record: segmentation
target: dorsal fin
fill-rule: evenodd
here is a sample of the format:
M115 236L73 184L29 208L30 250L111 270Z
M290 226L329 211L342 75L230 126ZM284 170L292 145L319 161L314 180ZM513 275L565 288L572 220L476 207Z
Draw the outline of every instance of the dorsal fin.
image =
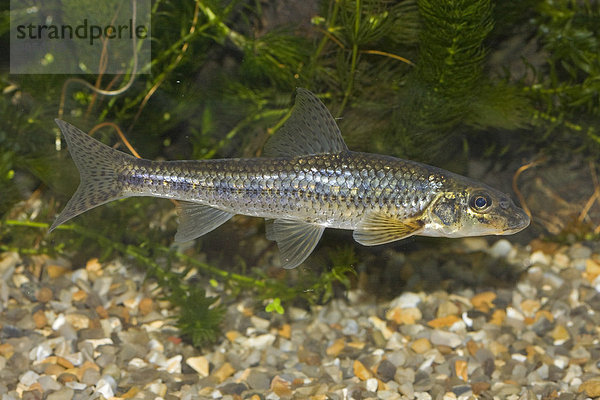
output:
M273 134L266 144L264 150L264 155L268 157L285 157L329 153L340 153L348 150L335 121L326 107L314 94L304 88L297 88L296 100L290 116L281 128Z

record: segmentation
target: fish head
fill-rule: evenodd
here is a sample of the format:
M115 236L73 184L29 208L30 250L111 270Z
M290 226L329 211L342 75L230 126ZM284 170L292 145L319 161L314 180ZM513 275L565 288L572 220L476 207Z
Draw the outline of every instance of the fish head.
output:
M492 188L480 184L476 185L466 184L461 188L442 192L432 203L428 210L428 222L424 227L424 236L459 237L493 235L506 235L513 234L522 230L530 224L530 218L520 207L516 206L508 195Z

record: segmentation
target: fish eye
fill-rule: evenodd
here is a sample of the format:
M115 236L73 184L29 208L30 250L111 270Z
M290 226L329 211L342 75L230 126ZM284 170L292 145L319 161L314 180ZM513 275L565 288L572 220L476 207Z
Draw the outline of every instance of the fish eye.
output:
M479 212L483 212L487 210L492 204L491 198L487 194L483 193L476 193L471 197L470 202L470 206L474 211Z

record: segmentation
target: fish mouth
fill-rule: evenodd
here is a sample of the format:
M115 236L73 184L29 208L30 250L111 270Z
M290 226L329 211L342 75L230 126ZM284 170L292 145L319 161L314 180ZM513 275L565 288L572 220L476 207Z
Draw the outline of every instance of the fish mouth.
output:
M517 209L516 211L507 222L507 228L503 234L513 234L518 232L528 227L531 221L529 215L525 211L521 209Z

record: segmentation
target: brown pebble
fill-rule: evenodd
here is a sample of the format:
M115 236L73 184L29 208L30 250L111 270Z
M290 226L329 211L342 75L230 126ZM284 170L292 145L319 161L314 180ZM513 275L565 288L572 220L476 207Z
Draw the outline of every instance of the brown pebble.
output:
M66 369L56 364L50 363L49 362L44 369L44 373L47 375L60 376L58 375L62 374L65 370Z
M461 379L465 382L467 382L468 378L468 364L466 360L456 360L455 363L454 367L455 367L456 376Z
M431 349L432 345L430 341L426 338L420 338L416 340L410 345L410 346L413 351L418 354L422 354Z
M365 381L373 377L373 373L361 362L359 360L355 360L353 365L353 369L354 375L360 379L360 380Z
M126 399L135 397L140 391L140 388L136 386L133 386L125 393L119 396L122 398L124 398Z
M471 356L475 356L476 352L480 349L480 347L475 341L471 340L469 340L466 345L468 351Z
M154 304L152 299L147 297L144 297L140 302L138 307L141 314L142 315L148 315L153 309Z
M308 365L320 365L322 362L321 358L319 354L308 350L302 346L298 349L297 354L298 358L300 362L306 363Z
M229 363L227 362L213 372L212 376L216 379L218 383L222 383L226 379L232 375L235 371L235 368Z
M436 348L442 355L448 355L453 353L453 348L449 346L445 345L437 345Z
M286 339L290 339L291 337L291 325L286 323L287 324L282 325L280 329L277 331L280 336Z
M281 378L277 375L272 379L271 384L271 390L280 397L289 397L292 395L292 391L290 387L290 383Z
M527 299L522 302L521 301L520 307L523 312L525 316L532 317L534 316L541 306L540 302L537 300L531 299Z
M565 342L570 339L570 335L568 330L563 326L565 325L556 325L554 329L552 330L550 334L554 340L555 341L555 345L559 345Z
M96 312L101 319L106 319L110 316L109 315L107 311L103 306L99 305L98 305L95 309Z
M57 377L57 381L63 384L67 383L68 382L76 382L77 380L77 375L70 372L66 372L66 371L62 373Z
M578 391L579 393L584 392L587 396L592 397L599 397L600 395L600 379L591 379L584 382L579 386Z
M84 372L88 369L93 369L99 372L100 372L100 368L98 365L91 361L88 360L84 362L79 369L80 369L80 375L82 376Z
M36 295L36 299L41 303L46 303L53 299L53 293L51 289L47 287L42 287L37 291Z
M550 311L546 310L539 310L535 315L535 319L533 319L537 322L540 318L544 317L545 318L550 322L554 322L554 317Z
M326 350L326 354L329 356L333 357L337 357L345 347L346 346L346 342L344 338L338 338L333 342L331 346L329 346Z
M461 319L455 315L448 315L448 316L437 318L432 320L427 323L427 325L433 328L439 328L450 327L455 323L461 321Z
M82 290L79 290L74 293L73 294L72 299L73 297L73 301L80 302L87 300L88 294L86 291Z
M591 259L587 259L586 262L586 269L583 275L590 283L593 283L595 280L600 274L600 264Z
M545 241L537 238L531 241L529 245L531 246L531 252L533 253L537 251L541 251L546 254L551 255L555 253L559 249L560 244L556 242Z
M9 358L14 354L14 347L9 343L4 343L0 344L0 355L8 359Z
M417 308L403 308L397 307L390 310L386 313L386 319L393 321L400 325L401 324L413 324L421 319L422 315L421 311Z
M50 278L54 279L64 275L70 271L70 269L62 266L56 265L48 265L46 268L47 273Z
M477 396L481 394L483 392L489 390L491 386L490 383L486 382L476 382L471 385L471 389L472 389L474 395Z
M495 310L490 321L490 323L494 324L495 325L502 326L503 323L506 317L506 311L501 309L496 309L498 310Z
M488 291L489 292L483 292L476 295L471 298L471 302L474 308L482 312L486 313L490 311L493 306L493 302L497 297L496 293Z
M366 343L361 341L352 341L347 343L348 347L355 349L361 350L362 349L365 347Z
M36 329L40 329L47 325L48 321L46 316L43 310L40 309L33 314L33 319Z
M240 334L238 331L232 330L225 333L225 337L231 342L233 343L240 335Z
M59 356L57 356L56 360L56 364L57 364L67 369L74 368L74 366L70 361L63 357Z
M101 271L102 267L100 263L99 262L98 258L93 258L89 260L88 260L86 264L86 270L89 272L93 272L98 274L99 276Z

